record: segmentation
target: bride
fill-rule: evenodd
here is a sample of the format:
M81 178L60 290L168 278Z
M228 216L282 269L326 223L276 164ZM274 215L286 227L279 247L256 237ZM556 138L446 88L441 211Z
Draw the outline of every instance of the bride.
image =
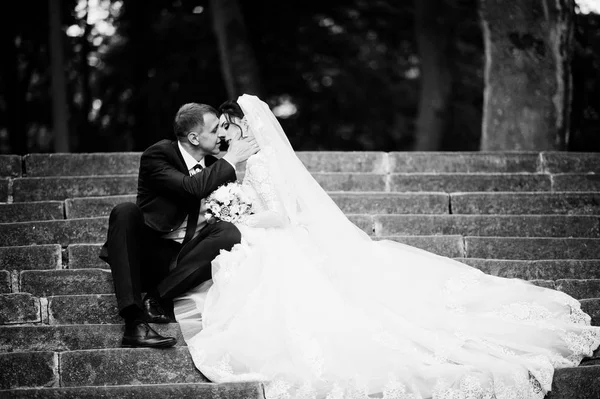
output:
M493 277L462 263L392 241L375 241L351 223L312 177L295 154L278 121L264 102L246 94L227 104L219 123L231 135L254 135L261 149L248 160L243 187L257 211L238 224L243 241L213 260L211 281L203 284L176 303L176 314L196 367L214 383L247 380L265 381L266 398L357 398L380 397L389 399L446 398L542 398L551 388L554 369L576 366L600 344L600 327L590 327L590 317L581 310L579 302L565 293L536 286L523 280Z

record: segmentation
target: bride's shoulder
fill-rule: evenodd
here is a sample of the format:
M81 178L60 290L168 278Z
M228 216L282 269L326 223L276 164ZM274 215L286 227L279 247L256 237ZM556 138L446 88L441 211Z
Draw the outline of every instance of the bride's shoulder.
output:
M247 165L265 165L267 162L265 154L263 150L260 150L260 151L253 155L249 157L247 161Z

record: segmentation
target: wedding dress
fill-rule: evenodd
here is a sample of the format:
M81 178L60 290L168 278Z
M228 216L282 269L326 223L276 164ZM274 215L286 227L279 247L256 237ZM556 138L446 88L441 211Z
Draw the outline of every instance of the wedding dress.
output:
M248 380L264 381L266 398L356 398L381 397L388 399L496 398L500 399L541 398L550 390L554 369L576 366L600 344L600 328L590 326L590 317L581 310L579 302L566 294L521 280L494 277L454 260L392 241L374 241L352 224L313 179L295 155L269 107L255 97L246 95L237 99L262 150L248 160L243 186L258 212L254 222L239 225L243 240L230 251L223 251L213 262L213 279L192 292L176 304L176 313L196 367L215 383Z

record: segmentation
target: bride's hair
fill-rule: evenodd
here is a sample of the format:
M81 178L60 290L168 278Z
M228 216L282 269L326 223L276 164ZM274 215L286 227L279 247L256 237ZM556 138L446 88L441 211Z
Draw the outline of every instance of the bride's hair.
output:
M245 129L239 124L232 121L232 117L239 118L241 121L245 115L239 104L233 100L228 100L219 106L218 110L220 115L224 115L229 124L234 125L238 127L242 133L242 138L246 134Z

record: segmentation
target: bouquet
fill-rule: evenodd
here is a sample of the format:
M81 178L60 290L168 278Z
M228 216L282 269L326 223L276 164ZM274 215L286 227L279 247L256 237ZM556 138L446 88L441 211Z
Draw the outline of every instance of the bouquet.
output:
M208 224L212 224L219 220L235 223L241 221L243 217L252 213L252 204L243 191L241 185L237 182L232 182L218 188L207 197L205 205L206 209L205 217Z

